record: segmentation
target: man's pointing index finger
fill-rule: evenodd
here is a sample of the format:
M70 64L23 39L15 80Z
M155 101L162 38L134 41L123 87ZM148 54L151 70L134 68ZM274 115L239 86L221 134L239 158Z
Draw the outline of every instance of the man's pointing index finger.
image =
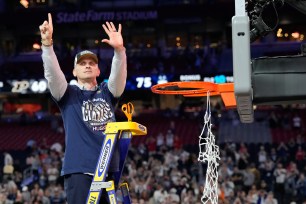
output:
M49 25L53 30L53 26L51 13L48 13L48 21Z

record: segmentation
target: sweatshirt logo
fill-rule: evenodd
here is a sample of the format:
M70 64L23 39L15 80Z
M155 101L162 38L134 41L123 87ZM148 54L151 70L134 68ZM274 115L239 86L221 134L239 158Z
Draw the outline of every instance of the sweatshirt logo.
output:
M85 101L83 102L82 107L82 111L83 121L89 125L94 131L101 131L105 130L106 123L112 120L113 114L111 110L110 106L103 98L102 100L90 101L91 100Z

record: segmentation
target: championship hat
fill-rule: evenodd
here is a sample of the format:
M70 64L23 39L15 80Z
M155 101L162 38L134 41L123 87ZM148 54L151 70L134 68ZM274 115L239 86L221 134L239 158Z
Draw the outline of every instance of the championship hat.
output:
M82 59L86 58L90 58L94 60L97 64L98 62L98 58L96 54L88 50L83 50L85 51L82 51L77 54L76 54L74 62L74 68L78 62L79 63Z

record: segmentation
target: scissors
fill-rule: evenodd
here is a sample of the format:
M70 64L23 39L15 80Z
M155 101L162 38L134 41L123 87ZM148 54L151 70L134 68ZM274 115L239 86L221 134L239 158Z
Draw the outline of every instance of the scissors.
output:
M125 114L128 119L129 122L132 121L132 115L134 111L134 107L132 103L128 102L127 104L123 104L122 106L122 110Z

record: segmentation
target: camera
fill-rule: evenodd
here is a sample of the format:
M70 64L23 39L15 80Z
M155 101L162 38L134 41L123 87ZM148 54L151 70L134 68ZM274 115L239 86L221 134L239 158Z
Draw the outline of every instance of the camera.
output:
M248 14L250 18L251 31L250 32L250 41L253 42L260 37L262 37L266 35L274 29L275 29L278 24L278 17L277 8L278 8L284 5L284 0L250 0L246 2L246 8L248 12ZM275 11L275 19L271 14L271 9Z

